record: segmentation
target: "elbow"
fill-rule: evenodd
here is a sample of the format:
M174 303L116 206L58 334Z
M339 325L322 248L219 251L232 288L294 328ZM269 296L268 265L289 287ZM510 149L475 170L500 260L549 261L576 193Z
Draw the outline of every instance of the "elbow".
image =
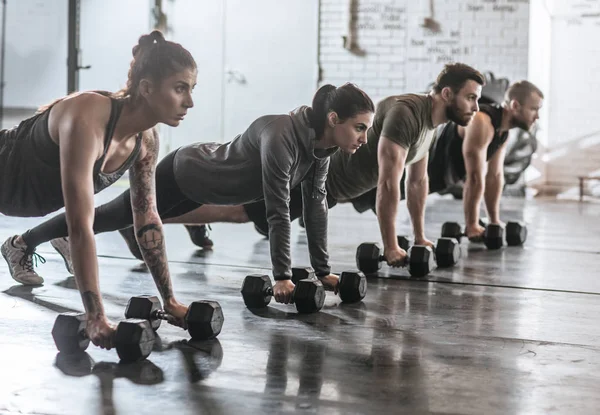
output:
M93 225L90 221L84 220L71 219L67 221L67 226L69 238L74 241L85 239L94 236Z
M422 188L428 184L428 176L426 175L422 177L414 180L408 180L407 185L407 190L417 190Z
M471 186L480 187L484 186L483 185L483 177L481 173L479 172L471 172L473 173L468 173L466 179L466 183Z
M486 176L486 182L502 182L504 178L503 173L503 172L498 171L496 172L488 172Z

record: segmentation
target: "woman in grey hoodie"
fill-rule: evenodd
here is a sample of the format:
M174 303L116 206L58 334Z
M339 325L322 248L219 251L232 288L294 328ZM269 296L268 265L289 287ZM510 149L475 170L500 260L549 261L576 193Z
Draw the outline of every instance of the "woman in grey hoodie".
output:
M311 263L317 275L328 289L336 288L337 276L331 275L327 247L327 208L325 184L329 163L329 157L339 149L352 154L367 140L367 131L373 123L374 104L367 94L353 84L348 83L340 87L325 85L316 92L311 107L303 106L287 114L262 116L253 122L246 131L227 143L197 143L179 148L162 159L156 169L156 189L158 213L163 221L170 223L186 223L186 214L203 205L238 205L264 199L266 205L273 276L276 282L273 289L276 301L289 304L294 286L291 279L289 190L301 184L305 202L304 213ZM146 254L150 245L161 245L148 236L148 230L144 229L144 239L133 233L132 203L129 190L110 202L95 209L94 232L100 233L122 229L130 248L140 258L138 244L144 245ZM28 232L31 250L43 242L68 235L64 215L58 215ZM66 263L71 262L67 244L56 244ZM156 226L156 236L162 235L160 227Z

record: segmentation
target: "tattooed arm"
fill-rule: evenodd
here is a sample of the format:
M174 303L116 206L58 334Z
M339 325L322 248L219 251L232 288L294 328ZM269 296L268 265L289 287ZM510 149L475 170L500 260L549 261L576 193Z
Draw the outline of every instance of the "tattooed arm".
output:
M130 170L130 185L135 234L143 257L155 282L164 304L165 311L181 320L177 325L183 325L182 320L188 308L175 301L168 266L162 223L157 208L155 185L155 173L159 147L159 138L156 129L144 133L144 148L139 157Z

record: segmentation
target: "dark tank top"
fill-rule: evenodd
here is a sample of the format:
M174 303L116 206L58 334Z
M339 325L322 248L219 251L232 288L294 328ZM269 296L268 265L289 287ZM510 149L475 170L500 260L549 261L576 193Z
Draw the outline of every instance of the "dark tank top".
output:
M25 120L12 129L0 131L0 212L6 215L24 217L43 216L64 207L60 169L60 158L59 147L50 137L48 126L48 119L52 107ZM137 158L141 147L142 134L138 134L134 149L126 161L115 171L107 174L101 171L113 134L123 106L123 101L112 97L104 91L94 91L111 98L111 112L105 133L103 154L93 165L94 194L98 193L118 180L131 166Z
M428 169L428 173L430 177L430 192L439 192L457 183L466 179L466 169L462 150L463 140L458 133L458 127L454 122L449 122L444 126L442 131L434 144L430 154ZM508 130L500 134L499 130L501 126L503 110L501 106L497 104L480 104L480 111L486 114L490 117L494 131L494 135L487 149L486 161L490 159L506 141L508 137Z

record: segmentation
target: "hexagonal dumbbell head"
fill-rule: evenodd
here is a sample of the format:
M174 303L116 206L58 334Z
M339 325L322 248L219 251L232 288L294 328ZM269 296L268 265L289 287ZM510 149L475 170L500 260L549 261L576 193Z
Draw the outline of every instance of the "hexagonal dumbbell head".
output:
M455 265L458 261L460 257L460 246L457 241L453 238L439 238L436 245L435 255L438 268L439 267L450 267Z
M490 224L486 226L484 237L484 243L487 248L491 250L495 250L501 248L503 244L504 233L504 229L498 224Z
M252 274L245 277L242 285L241 292L246 306L251 309L262 308L266 307L270 302L272 298L272 286L270 278L268 275Z
M312 267L293 267L292 270L292 283L297 284L299 280L306 279L314 279L316 278L314 270Z
M462 236L463 236L463 232L461 226L456 222L445 222L442 227L441 234L442 238L443 237L455 238L459 243Z
M155 334L148 320L131 318L118 322L115 338L115 344L118 355L123 362L134 362L146 359L151 354L155 339Z
M89 345L90 341L87 337L85 331L87 324L86 317L84 313L70 312L59 314L56 319L52 331L52 335L57 348L61 352L68 354L72 354L85 351Z
M410 248L410 242L407 236L397 236L397 238L398 244L400 248L406 251Z
M518 246L524 244L527 238L527 226L522 222L509 221L506 226L506 239L507 245L512 246Z
M316 279L312 280L305 279L298 282L294 290L293 297L298 313L311 313L319 311L323 306L325 298L325 291L321 281Z
M130 299L126 308L125 315L126 318L133 318L149 320L152 328L155 332L160 326L161 320L157 318L154 318L156 311L161 310L162 308L160 301L157 296L149 296L146 295L142 296L137 296Z
M411 276L416 277L422 277L428 275L435 267L435 260L433 251L430 246L415 245L410 248L408 254L408 269Z
M205 340L215 338L221 331L224 320L222 309L219 303L215 301L196 301L191 303L185 318L188 327L188 331L193 340Z
M377 243L361 243L357 249L356 256L356 260L357 268L361 271L366 275L371 275L377 273L381 267L380 256L382 255L382 251L380 247Z
M339 297L344 302L352 303L360 301L365 297L367 289L367 283L365 275L361 272L349 271L341 272L339 283Z

